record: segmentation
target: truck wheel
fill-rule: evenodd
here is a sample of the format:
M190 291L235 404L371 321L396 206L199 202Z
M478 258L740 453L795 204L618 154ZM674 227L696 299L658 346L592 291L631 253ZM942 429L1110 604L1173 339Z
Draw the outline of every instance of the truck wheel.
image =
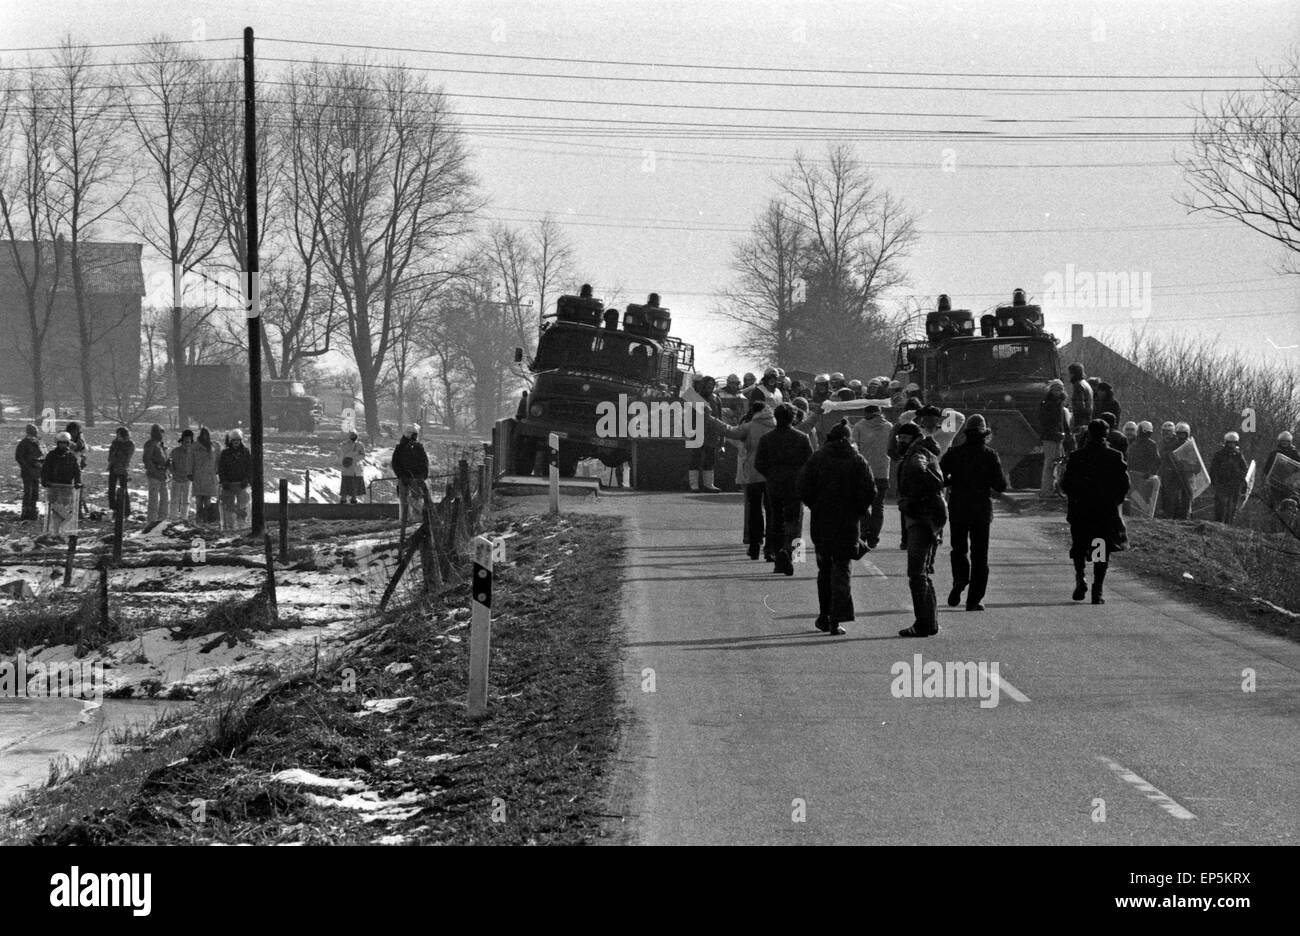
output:
M531 437L516 437L516 443L514 448L513 463L512 469L514 474L524 476L532 475L534 471L537 448L537 440Z

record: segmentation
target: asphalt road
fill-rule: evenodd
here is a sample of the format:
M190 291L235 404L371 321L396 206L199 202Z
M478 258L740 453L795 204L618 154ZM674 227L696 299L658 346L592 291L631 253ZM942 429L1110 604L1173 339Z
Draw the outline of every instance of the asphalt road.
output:
M896 636L912 619L895 509L889 509L881 547L854 566L855 620L835 639L816 631L815 565L810 551L793 578L771 574L768 563L749 561L740 542L740 495L618 494L584 508L626 517L623 684L630 720L609 810L625 841L653 844L1268 844L1300 841L1300 647L1167 597L1126 571L1121 553L1107 581L1107 605L1074 603L1067 550L1042 518L999 513L993 528L991 584L982 614L943 606L950 580L945 543L936 569L943 633L923 641ZM919 652L924 662L997 664L997 705L989 678L962 697L900 697L899 668ZM1242 690L1252 671L1255 692Z

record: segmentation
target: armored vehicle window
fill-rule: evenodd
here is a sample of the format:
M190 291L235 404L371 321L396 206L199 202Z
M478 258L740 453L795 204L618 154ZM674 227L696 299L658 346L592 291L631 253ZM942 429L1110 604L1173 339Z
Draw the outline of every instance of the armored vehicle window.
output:
M1051 379L1057 377L1057 364L1051 345L1044 341L1009 341L980 341L949 349L943 354L942 379L951 384L1024 379Z

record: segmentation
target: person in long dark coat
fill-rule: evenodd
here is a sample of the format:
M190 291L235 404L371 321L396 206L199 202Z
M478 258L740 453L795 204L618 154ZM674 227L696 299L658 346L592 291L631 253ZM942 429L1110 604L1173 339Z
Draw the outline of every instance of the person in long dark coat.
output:
M1095 419L1088 424L1083 447L1069 456L1061 483L1062 490L1068 498L1067 519L1071 529L1072 546L1070 552L1075 571L1075 587L1072 597L1075 601L1083 600L1088 591L1085 575L1085 563L1091 560L1093 564L1092 604L1104 604L1103 587L1111 555L1126 548L1127 542L1126 528L1120 509L1129 489L1130 483L1126 464L1122 455L1110 447L1107 437L1110 430L1105 420Z
M923 426L909 424L899 428L898 441L904 452L899 471L899 498L907 536L907 573L915 616L914 624L898 633L904 637L929 637L939 633L936 598L931 577L934 570L934 561L947 517L947 506L942 494L944 484L937 443L924 432Z
M796 409L788 403L781 403L774 410L775 428L760 438L754 461L754 467L766 480L766 496L770 503L770 510L776 529L776 558L774 572L792 576L794 569L791 555L792 543L801 534L802 512L796 484L799 471L813 454L811 444L806 434L792 427Z
M982 611L989 575L989 546L993 509L991 497L1006 491L1008 484L997 452L985 444L989 433L983 415L973 414L965 425L965 442L946 451L939 462L945 485L952 491L948 502L953 583L947 602L950 607L956 607L961 601L963 590L969 585L965 606L967 611Z
M815 624L817 629L835 635L844 635L841 623L854 620L855 614L852 597L850 563L862 556L865 545L859 540L860 518L869 511L875 495L875 484L867 461L852 447L848 422L843 420L828 431L826 443L808 459L798 476L797 487L800 500L810 509L810 533L817 560L819 614Z

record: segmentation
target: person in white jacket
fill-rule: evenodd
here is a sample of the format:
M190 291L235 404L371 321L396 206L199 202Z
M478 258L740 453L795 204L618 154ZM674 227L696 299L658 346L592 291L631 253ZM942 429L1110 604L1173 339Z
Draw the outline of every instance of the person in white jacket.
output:
M365 495L364 467L366 455L365 445L360 443L356 432L351 430L348 434L348 439L340 445L339 454L341 470L341 481L339 503L358 504L358 497Z
M768 432L775 428L775 420L772 409L757 396L751 398L753 408L741 424L733 427L707 414L710 424L728 438L744 442L743 463L738 463L738 475L745 478L745 501L748 518L748 553L751 560L758 560L761 551L765 559L775 562L780 532L775 526L766 494L766 479L753 467L759 440Z
M868 404L865 408L863 418L854 423L851 432L851 438L854 445L867 462L873 477L876 491L870 514L861 519L861 538L874 550L878 545L884 517L884 501L890 481L891 460L889 454L889 440L893 425L884 417L880 405Z

